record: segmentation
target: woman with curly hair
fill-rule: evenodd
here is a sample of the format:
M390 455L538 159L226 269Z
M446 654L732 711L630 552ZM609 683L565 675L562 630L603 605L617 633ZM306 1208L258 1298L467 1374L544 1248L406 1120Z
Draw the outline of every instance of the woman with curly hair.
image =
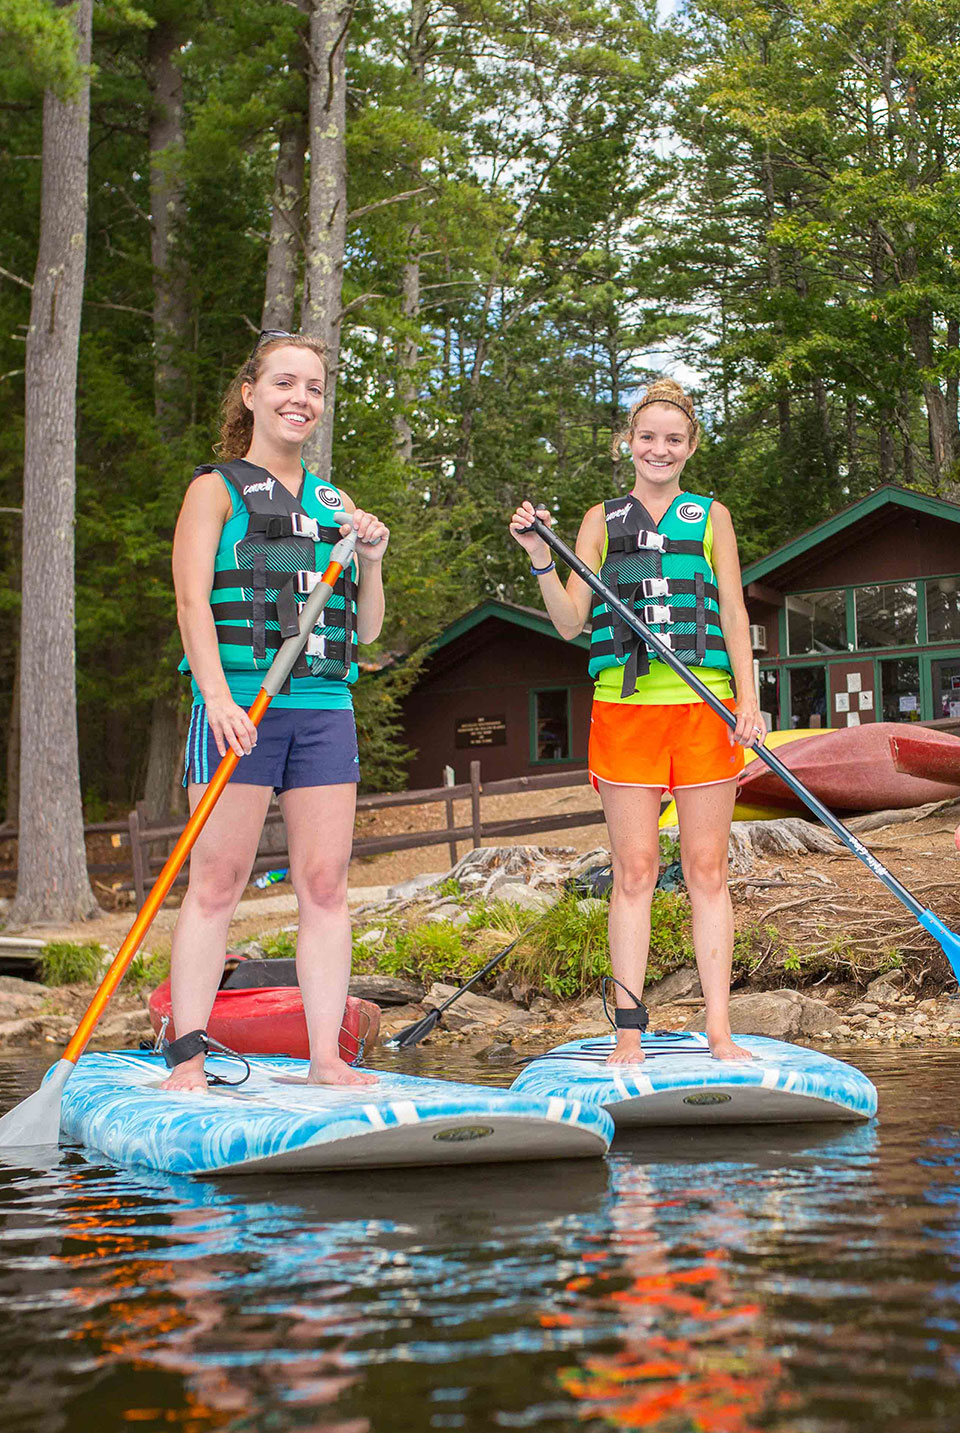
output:
M757 698L736 540L729 511L714 499L680 490L681 474L698 443L699 429L691 399L677 383L663 377L653 382L630 411L626 428L613 438L613 458L628 454L634 468L631 493L590 507L581 524L575 549L581 558L737 716L733 732L669 666L655 659L635 633L574 574L562 585L545 542L530 527L533 505L524 502L510 518L510 531L527 553L548 613L561 636L570 641L591 621L590 674L596 678L588 757L591 779L601 795L610 840L614 877L609 920L611 958L617 993L615 1063L640 1062L647 1013L641 999L649 946L651 905L659 868L658 816L663 792L673 792L679 815L682 866L691 901L694 944L706 1006L706 1033L714 1056L725 1061L751 1058L732 1041L728 1007L734 924L727 883L727 845L743 748L766 736Z
M184 780L193 810L228 746L242 758L193 849L188 886L173 936L171 977L174 1026L181 1036L167 1048L168 1090L205 1090L206 1026L222 973L229 923L251 872L271 795L278 792L288 835L291 876L300 906L296 964L310 1038L309 1082L363 1084L375 1077L349 1067L339 1057L338 1040L349 980L351 940L346 891L359 765L350 686L357 676L356 643L376 640L384 615L381 563L390 536L384 524L332 484L318 481L302 461L301 450L322 415L327 366L323 344L303 336L267 332L233 380L224 398L219 461L198 467L183 502L174 537L173 572L185 656L181 668L192 676L194 701L187 745ZM357 531L356 565L340 579L286 686L256 728L246 713L280 644L297 631L299 607L326 567L331 548L352 527Z

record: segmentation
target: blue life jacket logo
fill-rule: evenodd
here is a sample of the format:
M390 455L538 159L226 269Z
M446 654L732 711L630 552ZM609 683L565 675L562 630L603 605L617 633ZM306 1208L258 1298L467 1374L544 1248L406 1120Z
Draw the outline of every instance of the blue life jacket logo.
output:
M316 489L315 494L317 500L326 507L336 509L342 507L342 500L340 495L334 488L320 484Z
M690 523L697 523L703 520L705 513L703 507L698 504L690 502L680 504L676 511L677 517L682 521Z

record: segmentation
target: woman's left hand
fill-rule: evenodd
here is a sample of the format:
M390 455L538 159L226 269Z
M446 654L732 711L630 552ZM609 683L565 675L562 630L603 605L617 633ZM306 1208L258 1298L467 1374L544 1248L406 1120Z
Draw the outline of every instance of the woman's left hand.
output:
M730 733L731 744L736 742L746 747L752 747L762 744L767 734L766 725L755 696L735 704L736 726Z
M356 554L360 562L368 567L381 562L389 540L389 529L373 514L357 508L352 513L352 524L341 524L341 532L344 536L351 531L351 527L356 530L358 538Z

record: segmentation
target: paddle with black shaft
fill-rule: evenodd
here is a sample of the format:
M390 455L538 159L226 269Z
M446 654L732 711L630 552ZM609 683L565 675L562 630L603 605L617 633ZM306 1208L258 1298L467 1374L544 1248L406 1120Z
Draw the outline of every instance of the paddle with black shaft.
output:
M512 952L546 917L546 912L516 936L514 940L497 954L441 1004L413 1025L406 1027L384 1043L388 1048L399 1049L411 1048L424 1039L435 1027L446 1010Z
M856 855L939 943L956 977L960 982L960 937L946 926L929 908L925 908L916 898L867 848L856 836L807 789L773 752L761 743L754 746L757 754L852 853ZM736 726L736 718L723 703L628 606L540 519L534 515L529 526L646 644L656 655L691 687L704 702L732 729Z
M129 965L240 759L230 748L220 762L132 926L62 1056L41 1088L0 1118L0 1148L55 1145L59 1139L62 1092L99 1019ZM269 705L286 681L328 601L338 578L353 559L357 538L355 530L335 544L324 573L300 610L298 634L282 642L248 714L254 725L258 725Z

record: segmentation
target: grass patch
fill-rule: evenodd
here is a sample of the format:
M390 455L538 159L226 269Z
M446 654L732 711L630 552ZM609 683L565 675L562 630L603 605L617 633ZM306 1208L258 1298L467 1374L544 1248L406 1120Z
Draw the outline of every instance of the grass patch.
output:
M169 946L162 946L147 954L134 956L124 979L125 986L137 993L153 989L169 977L171 965L171 954Z
M258 943L263 952L265 958L271 959L288 958L295 958L296 952L296 934L291 932L281 930L276 933L258 938Z
M50 942L43 947L40 956L41 979L44 984L51 986L74 984L94 985L98 983L108 952L97 943Z

